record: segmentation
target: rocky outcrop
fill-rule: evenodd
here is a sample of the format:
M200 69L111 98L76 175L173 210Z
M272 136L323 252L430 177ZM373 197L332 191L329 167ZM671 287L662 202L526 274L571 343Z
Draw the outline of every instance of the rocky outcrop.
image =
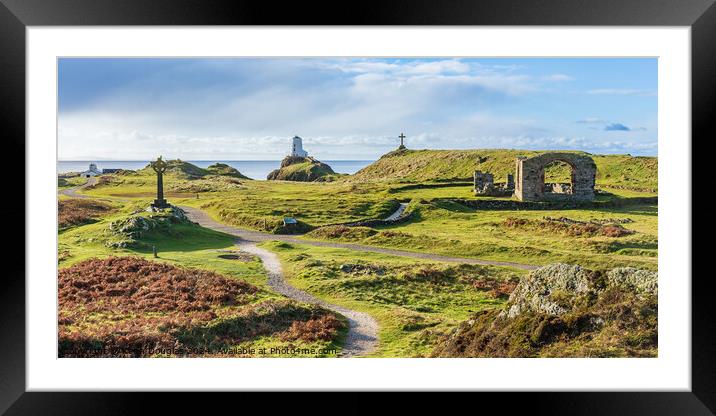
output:
M508 307L499 315L513 318L525 312L534 312L557 316L571 311L581 298L598 296L600 292L613 287L623 290L633 292L637 295L656 295L658 275L654 272L632 268L618 268L610 270L605 275L588 270L576 265L554 264L543 267L532 272L518 284L508 301Z
M173 206L165 209L158 209L151 207L147 208L146 211L139 210L128 216L113 221L108 224L108 228L109 234L114 238L110 238L106 245L111 248L124 248L133 247L142 249L143 245L140 240L149 232L168 232L173 225L180 224L190 224L190 221L182 209Z
M575 265L552 264L533 271L523 278L511 293L505 308L479 312L461 324L452 332L439 341L432 355L439 357L653 357L657 355L658 339L658 276L656 272L626 267L613 269L606 272L592 271Z
M266 179L271 180L278 180L308 182L332 180L336 175L330 166L311 157L287 156L282 161L279 169L270 172Z
M562 296L575 297L586 293L589 289L589 273L577 265L553 264L539 269L531 273L519 283L509 298L509 308L502 312L501 316L512 318L526 311L540 312L552 315L560 315L567 311L563 298L558 303L552 296Z

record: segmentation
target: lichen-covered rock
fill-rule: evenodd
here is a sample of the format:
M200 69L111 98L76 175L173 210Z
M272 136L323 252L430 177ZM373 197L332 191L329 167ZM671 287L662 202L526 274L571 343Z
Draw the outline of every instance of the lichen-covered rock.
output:
M137 240L141 238L144 234L151 231L170 228L173 224L188 223L190 222L184 211L177 207L172 207L164 209L157 209L149 206L145 212L139 211L134 213L130 216L118 219L109 223L108 228L111 235L120 238L120 240L110 240L106 245L111 248L124 248L137 246Z
M109 223L109 230L116 234L121 234L129 236L131 238L136 238L140 236L142 232L150 230L154 224L147 220L147 218L140 216L132 216L120 219Z
M531 272L526 278L522 280L511 294L508 302L510 306L500 315L512 318L526 311L541 312L553 315L559 315L568 311L570 305L569 298L586 293L589 289L590 284L589 280L590 272L576 265L558 264L552 264Z
M512 293L504 309L484 310L478 312L440 339L431 355L437 357L654 357L658 355L658 273L632 268L618 268L605 272L588 270L574 265L552 264L533 271L523 278Z
M607 274L607 285L619 287L635 291L638 295L646 295L644 294L654 295L658 295L658 274L655 272L628 267L623 268L617 268L610 270Z
M613 269L607 272L605 277L599 273L584 269L577 265L557 264L552 264L531 272L521 281L510 296L507 308L501 312L500 317L513 318L525 312L537 312L557 316L570 311L575 306L582 303L586 295L596 295L600 292L612 288L619 288L633 292L638 295L656 295L658 288L658 274L655 272L627 267Z

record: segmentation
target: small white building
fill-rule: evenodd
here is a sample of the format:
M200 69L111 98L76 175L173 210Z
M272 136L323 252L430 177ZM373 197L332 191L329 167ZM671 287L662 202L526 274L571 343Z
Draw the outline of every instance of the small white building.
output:
M91 163L88 170L81 173L80 176L83 177L89 178L90 177L96 176L101 174L101 173L97 168L96 164L92 163Z
M307 157L308 153L302 148L302 139L298 136L294 136L292 140L293 141L292 148L291 156L303 157Z

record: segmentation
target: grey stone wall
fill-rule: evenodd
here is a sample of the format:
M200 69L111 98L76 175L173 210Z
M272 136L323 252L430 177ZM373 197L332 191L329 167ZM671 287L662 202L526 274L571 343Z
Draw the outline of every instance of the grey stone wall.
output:
M489 173L484 173L478 170L474 172L474 190L475 195L490 196L511 196L514 190L514 183L513 176L508 174L506 183L495 183L493 174Z
M520 157L516 159L515 180L515 189L514 194L516 198L522 201L538 201L552 199L593 200L596 174L596 165L592 158L585 155L555 152L556 153L547 153L530 158ZM544 171L546 166L557 161L564 162L572 168L572 177L571 188L559 186L560 190L571 189L571 193L544 193Z
M484 173L478 170L474 172L474 191L476 194L489 195L492 193L494 186L494 178L492 174L488 173Z

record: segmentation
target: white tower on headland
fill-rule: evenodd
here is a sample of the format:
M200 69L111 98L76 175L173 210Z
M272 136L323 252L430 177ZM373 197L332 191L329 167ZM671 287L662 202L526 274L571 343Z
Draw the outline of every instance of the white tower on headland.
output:
M293 142L292 147L292 151L291 156L303 157L307 157L308 153L302 148L302 139L298 136L294 136L292 140Z

